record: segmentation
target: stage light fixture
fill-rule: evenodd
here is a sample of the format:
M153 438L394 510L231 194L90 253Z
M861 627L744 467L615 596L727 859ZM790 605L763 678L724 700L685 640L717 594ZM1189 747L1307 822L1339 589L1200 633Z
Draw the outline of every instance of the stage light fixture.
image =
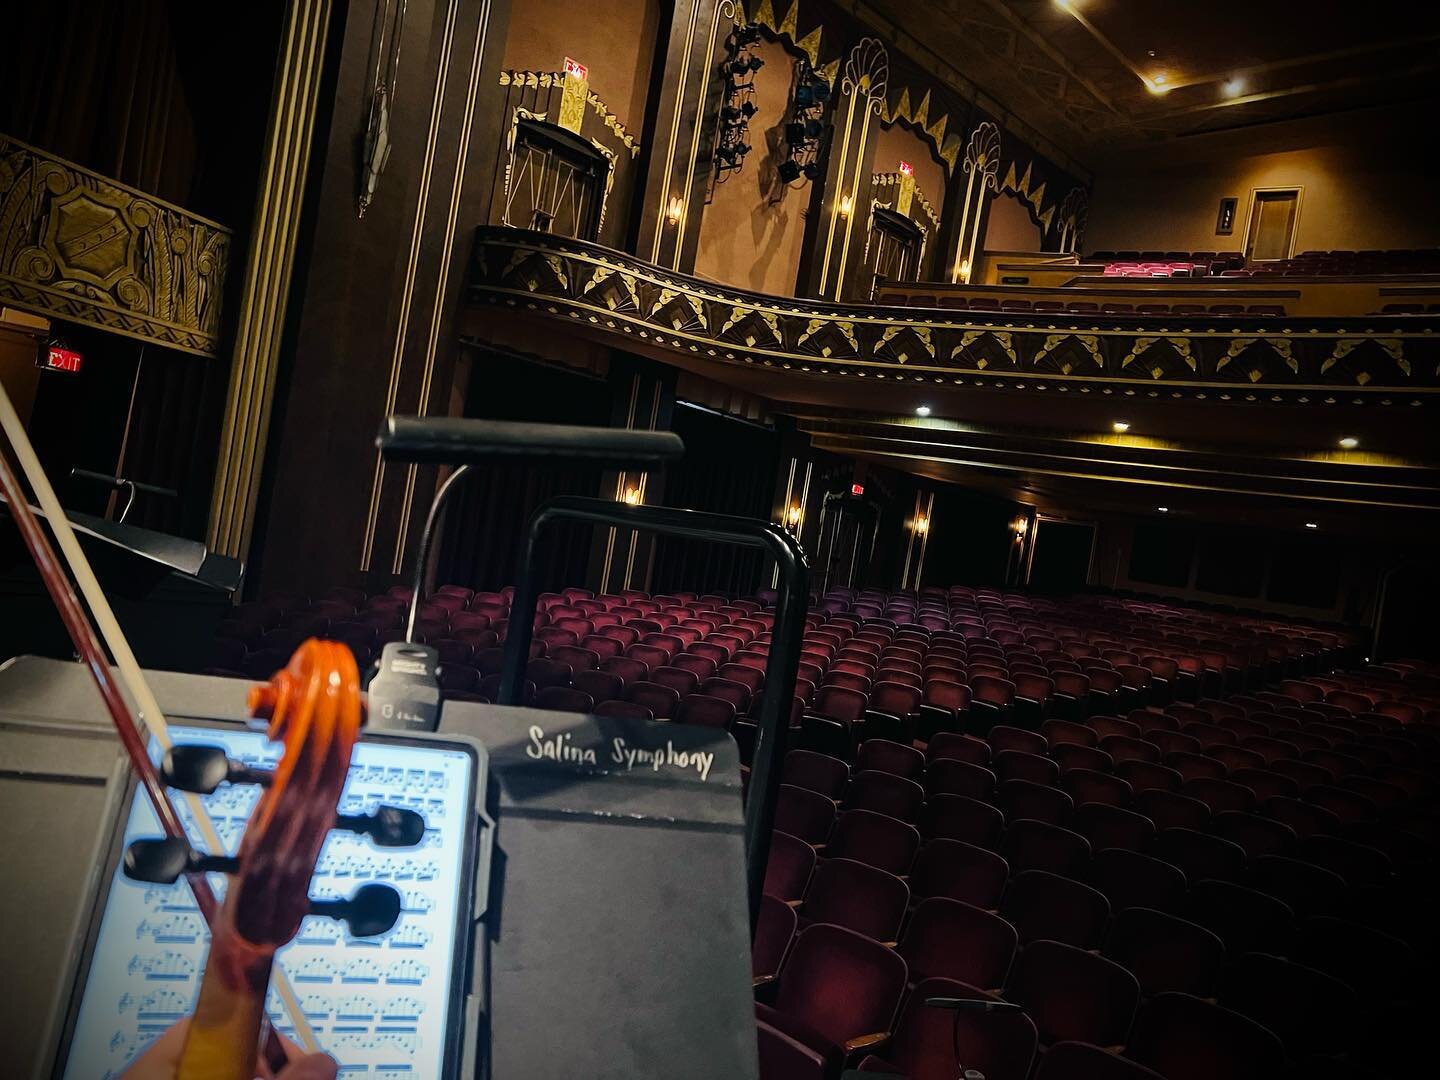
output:
M804 123L796 121L787 124L785 128L785 141L790 147L795 147L804 143L806 136L806 127Z
M1314 530L1319 528L1318 523L1310 522L1305 522L1304 527L1308 529Z
M1156 508L1157 512L1164 513L1168 513L1170 509L1166 506L1157 506Z
M1130 426L1129 422L1121 420L1112 421L1112 429L1115 433L1122 434L1128 432Z
M927 405L918 406L915 411L917 416L924 418L931 415L931 408Z
M813 182L819 178L821 174L819 162L813 161L808 163L804 166L802 171L806 179Z
M1351 436L1347 436L1340 439L1338 444L1341 448L1349 450L1357 448L1359 444L1358 438Z
M807 83L802 83L796 87L794 101L795 106L800 109L804 109L812 107L815 102L813 87Z
M1222 91L1227 98L1232 98L1241 96L1245 91L1245 84L1241 78L1235 77L1225 82L1222 87Z
M801 166L793 160L786 160L778 166L778 173L779 177L783 183L788 184L793 183L801 178L802 172Z

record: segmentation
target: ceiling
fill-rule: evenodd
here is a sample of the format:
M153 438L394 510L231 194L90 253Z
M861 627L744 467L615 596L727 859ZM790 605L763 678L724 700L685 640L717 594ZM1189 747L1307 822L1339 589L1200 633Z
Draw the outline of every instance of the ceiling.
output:
M1185 3L1174 0L857 0L849 6L862 17L892 28L902 50L922 53L960 73L1041 134L1093 165L1095 152L1108 148L1150 144L1167 138L1344 111L1434 95L1440 67L1440 5L1403 0L1276 2L1272 0L1209 0Z
M1440 448L1435 438L1433 409L1374 405L1326 407L1157 402L936 387L888 386L729 366L670 353L664 360L769 401L772 411L791 416L817 448L1039 507L1071 513L1158 517L1164 505L1166 520L1221 522L1299 532L1312 523L1327 535L1429 542L1440 540ZM1341 450L1337 441L1348 434L1360 440L1357 450ZM1130 423L1123 435L1111 430L1116 419ZM930 407L929 417L915 416L919 405Z

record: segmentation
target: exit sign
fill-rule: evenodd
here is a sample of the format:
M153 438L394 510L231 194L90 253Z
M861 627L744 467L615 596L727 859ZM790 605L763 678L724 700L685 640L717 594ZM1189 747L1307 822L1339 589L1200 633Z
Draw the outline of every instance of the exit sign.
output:
M37 362L39 367L45 370L76 374L81 371L84 360L82 353L56 345L46 346Z
M588 80L588 68L579 62L569 57L565 57L564 62L564 73L568 76L573 76L581 81Z
M863 485L856 483L858 484L852 484L851 491L852 496L863 496L865 490Z
M908 162L902 160L899 164L899 171L906 176L913 176L914 171L912 165Z

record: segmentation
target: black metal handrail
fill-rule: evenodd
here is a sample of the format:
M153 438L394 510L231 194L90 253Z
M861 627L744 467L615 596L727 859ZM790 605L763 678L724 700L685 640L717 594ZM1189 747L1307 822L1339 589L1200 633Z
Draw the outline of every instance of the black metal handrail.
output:
M778 525L757 519L657 506L634 505L578 496L559 496L542 505L530 520L510 612L498 704L520 705L539 592L535 568L540 538L550 524L566 520L627 527L654 533L762 548L776 559L780 573L774 628L752 762L745 822L748 891L752 936L758 916L770 846L771 834L808 604L808 563L796 539Z

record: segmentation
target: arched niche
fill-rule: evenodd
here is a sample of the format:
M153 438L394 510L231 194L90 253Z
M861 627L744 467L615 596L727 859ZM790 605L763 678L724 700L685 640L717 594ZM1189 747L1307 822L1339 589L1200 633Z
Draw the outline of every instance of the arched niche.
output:
M990 202L982 248L983 252L1041 252L1044 244L1044 231L1030 204L1012 192L1006 191L995 196Z

